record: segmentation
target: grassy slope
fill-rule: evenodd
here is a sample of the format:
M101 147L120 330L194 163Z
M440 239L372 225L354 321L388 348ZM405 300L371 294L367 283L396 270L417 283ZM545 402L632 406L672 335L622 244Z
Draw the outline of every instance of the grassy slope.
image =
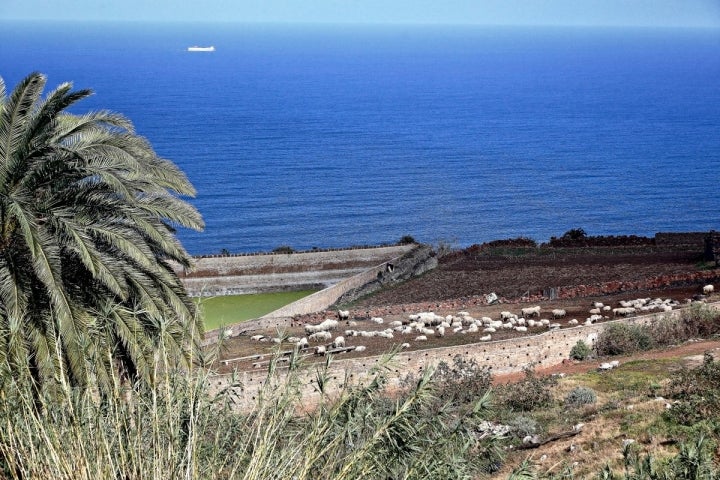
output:
M265 294L243 295L223 296L203 298L199 300L204 318L206 330L212 330L224 325L228 325L259 317L315 292L311 290L304 290L302 291L263 293Z
M661 458L676 454L676 448L663 444L668 440L675 441L693 436L692 430L667 423L662 417L667 401L660 397L673 372L680 370L687 363L681 358L658 359L630 361L609 372L592 372L570 376L562 380L553 392L556 401L552 407L524 414L538 421L546 432L568 431L575 424L584 422L583 433L573 438L552 443L535 450L519 451L510 454L502 471L495 478L506 478L512 468L529 456L537 463L537 471L547 475L559 473L565 467L575 464L573 471L575 478L592 478L607 463L617 471L622 471L622 440L629 439L636 441L638 451ZM577 408L565 407L561 401L571 389L579 386L590 387L597 393L598 399L595 404Z

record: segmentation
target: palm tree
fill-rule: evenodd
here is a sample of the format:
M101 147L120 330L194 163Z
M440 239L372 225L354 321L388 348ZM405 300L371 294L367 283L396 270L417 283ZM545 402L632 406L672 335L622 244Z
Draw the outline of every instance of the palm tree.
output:
M73 116L64 110L92 93L88 90L72 91L72 85L66 82L42 98L46 77L36 72L23 79L8 97L0 77L0 379L29 377L37 388L57 385L86 386L95 382L102 388L111 388L118 367L128 378L152 380L159 351L169 360L189 360L193 343L203 332L192 303L171 266L171 261L188 268L191 259L173 234L178 226L201 230L204 226L200 213L179 197L195 195L192 185L175 164L158 156L147 141L135 133L131 121L108 110Z

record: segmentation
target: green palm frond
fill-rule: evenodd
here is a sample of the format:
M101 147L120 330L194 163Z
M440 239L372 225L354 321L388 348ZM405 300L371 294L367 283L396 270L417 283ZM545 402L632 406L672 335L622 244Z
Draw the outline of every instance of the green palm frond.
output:
M158 157L147 140L137 135L130 120L108 110L76 115L66 113L67 108L93 93L89 90L73 90L72 84L65 82L42 98L46 78L35 72L20 82L8 97L0 78L0 349L0 360L18 379L22 369L34 368L36 382L47 383L58 381L81 386L93 381L103 389L115 388L111 369L121 365L140 379L153 375L153 348L166 348L168 358L187 363L190 351L202 330L195 315L195 308L167 260L189 265L190 257L174 236L174 225L201 230L204 226L200 214L179 196L196 193L187 178L172 162Z

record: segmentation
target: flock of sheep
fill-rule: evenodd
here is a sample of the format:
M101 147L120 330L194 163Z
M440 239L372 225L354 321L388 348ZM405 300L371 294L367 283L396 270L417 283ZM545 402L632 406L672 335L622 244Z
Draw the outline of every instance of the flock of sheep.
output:
M359 321L350 318L350 311L339 310L337 319L329 318L316 325L308 324L304 326L305 336L284 338L255 335L251 340L278 343L287 342L300 351L308 351L311 347L311 342L317 344L314 348L314 355L322 355L338 351L352 351L360 352L366 349L365 345L347 346L345 338L350 337L394 339L396 336L417 342L427 341L429 337L443 337L456 334L480 334L479 341L491 341L493 333L503 330L511 330L519 332L527 332L529 328L558 329L563 326L556 320L566 317L567 313L565 309L556 308L549 311L549 318L541 318L543 313L540 306L521 308L519 315L509 311L501 311L497 320L489 317L474 318L468 312L462 311L454 315L441 316L432 312L422 312L409 315L402 320L396 320L385 324L384 318L373 317L368 320L373 325L372 329L358 329ZM635 300L620 301L619 306L614 308L599 302L594 302L588 312L588 316L583 323L587 325L614 317L625 316L654 311L669 311L680 304L676 300L656 298L640 298ZM334 335L330 332L339 329L342 321L349 328L344 331L344 335ZM705 285L702 292L707 295L715 291L713 285ZM576 318L565 322L569 327L580 323ZM400 344L403 349L411 347L409 340ZM384 329L378 327L386 325Z

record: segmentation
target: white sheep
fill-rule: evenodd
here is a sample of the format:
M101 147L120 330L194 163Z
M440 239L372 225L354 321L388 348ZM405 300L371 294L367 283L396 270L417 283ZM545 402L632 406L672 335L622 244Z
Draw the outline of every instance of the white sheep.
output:
M302 337L296 344L296 347L300 350L304 350L308 348L309 348L308 340L306 337Z
M332 319L327 319L319 324L315 325L305 325L305 332L308 334L316 333L322 331L326 331L334 329L339 325L339 321Z
M360 345L355 347L354 351L358 352L362 352L366 350L366 346Z
M496 329L492 327L486 327L488 328L484 328L483 331L485 333L495 333L496 331Z
M400 321L393 321L388 324L391 327L398 327L402 326L402 322Z
M345 346L345 340L343 336L340 336L336 337L332 344L333 349L334 348L344 348Z
M329 333L331 332L324 331L320 331L312 334L307 338L311 341L320 341L329 340L332 338L332 334Z
M490 341L492 337L489 333L488 335L487 335L480 337L480 341Z
M600 309L604 308L604 304L601 302L594 302L593 305L594 308L598 308Z
M577 325L579 323L577 319L572 319L568 321L568 325Z
M541 307L539 306L533 306L535 307L531 307L523 308L521 310L523 318L524 317L538 316L539 318L541 311Z
M427 336L423 335L422 335L415 337L415 341L427 341Z
M402 343L400 348L403 349L405 349L410 348L410 344L408 343Z
M264 336L265 335L257 334L259 335L254 335L250 337L251 340L256 341L260 341Z
M438 326L440 327L437 327L435 334L438 337L444 337L445 335L445 328L442 326Z
M592 308L594 309L590 309L589 312L592 315L596 315L601 313L601 309L599 308Z
M505 320L507 319L514 318L515 316L512 312L506 311L501 311L500 314L501 320Z
M562 309L554 309L551 311L553 318L558 319L556 318L561 318L565 317L566 313L566 310Z
M372 322L378 324L383 324L384 320L383 318L379 317L373 317L369 320Z
M326 353L326 347L324 346L316 346L314 351L315 355L324 356Z
M527 327L523 326L516 326L514 329L519 332L527 332Z
M339 320L348 320L350 312L347 310L338 310L338 316Z
M703 294L708 295L714 292L714 285L710 284L703 286Z

